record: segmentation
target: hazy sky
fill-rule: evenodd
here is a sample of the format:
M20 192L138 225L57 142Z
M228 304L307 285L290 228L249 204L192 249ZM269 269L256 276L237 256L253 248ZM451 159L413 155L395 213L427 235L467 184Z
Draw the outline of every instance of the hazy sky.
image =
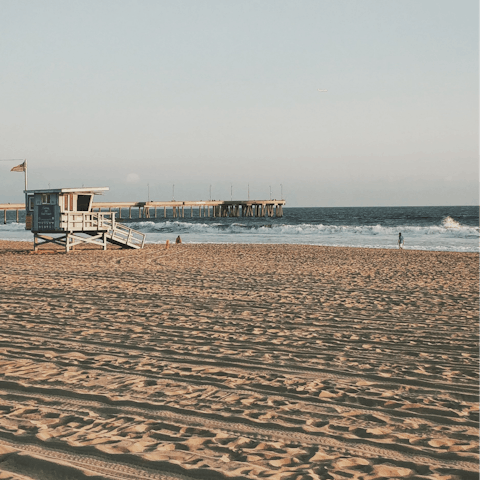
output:
M261 198L280 197L280 184L289 206L436 205L478 204L479 73L479 9L477 0L302 0L218 0L50 1L0 0L0 159L28 158L30 187L109 186L111 190L103 200L146 200L149 182L151 199L170 200L174 183L176 200L207 200L211 184L213 199L229 199L232 183L234 198L245 199L250 183L250 198ZM0 203L22 201L23 174L8 172L16 163L0 162Z

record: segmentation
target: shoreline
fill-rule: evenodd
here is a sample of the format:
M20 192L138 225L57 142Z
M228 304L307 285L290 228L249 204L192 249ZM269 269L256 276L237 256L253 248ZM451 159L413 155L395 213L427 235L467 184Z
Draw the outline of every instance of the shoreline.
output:
M0 457L2 470L29 478L53 479L60 472L72 479L85 478L85 471L100 479L113 477L165 479L181 474L191 478L247 479L342 478L377 480L388 478L440 478L454 480L477 478L479 407L478 376L478 253L414 251L403 252L381 249L280 244L214 244L148 245L142 250L80 248L67 255L57 255L62 250L44 249L51 254L31 255L24 242L0 241Z
M240 245L265 246L269 245L274 246L292 246L301 247L305 246L309 247L330 248L340 248L383 251L399 251L397 246L388 247L343 245L329 245L319 244L297 243L258 243L236 242L190 242L182 240L182 245L186 246L193 245L221 245L230 246ZM437 250L405 247L401 250L409 252L454 253L480 255L480 246L477 251ZM33 243L33 240L22 239L18 240L0 239L0 242L23 243ZM152 246L165 247L165 241L161 242L152 242L146 241L144 246ZM60 247L54 247L49 245L46 249L55 250L60 253L64 250ZM81 246L79 250L102 250L97 247L85 247ZM117 251L122 248L109 244L107 250L112 250ZM175 245L174 235L172 235L172 240L170 240L170 247ZM39 249L45 249L44 246Z

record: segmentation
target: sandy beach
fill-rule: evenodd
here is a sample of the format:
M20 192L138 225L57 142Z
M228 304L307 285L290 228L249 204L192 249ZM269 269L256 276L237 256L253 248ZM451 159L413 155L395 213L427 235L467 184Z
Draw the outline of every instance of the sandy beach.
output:
M32 243L0 241L0 479L256 479L289 480L332 479L478 479L478 386L478 254L339 248L285 245L149 245L140 251L80 249L67 255L58 250L32 255Z

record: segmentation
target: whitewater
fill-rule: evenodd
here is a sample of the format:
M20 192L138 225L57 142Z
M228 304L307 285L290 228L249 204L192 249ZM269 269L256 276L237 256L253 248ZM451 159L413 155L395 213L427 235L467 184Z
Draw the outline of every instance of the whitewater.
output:
M172 212L167 212L167 219L162 217L146 219L121 219L126 225L147 234L147 243L164 243L168 238L172 243L179 234L184 243L246 243L301 244L374 248L398 248L397 241L399 231L405 237L405 250L453 251L458 252L479 252L479 224L478 207L468 206L454 207L361 207L339 208L285 208L283 218L259 217L240 217L228 218L198 217L172 218ZM32 241L32 232L25 231L21 216L18 224L9 219L7 225L0 225L0 239Z

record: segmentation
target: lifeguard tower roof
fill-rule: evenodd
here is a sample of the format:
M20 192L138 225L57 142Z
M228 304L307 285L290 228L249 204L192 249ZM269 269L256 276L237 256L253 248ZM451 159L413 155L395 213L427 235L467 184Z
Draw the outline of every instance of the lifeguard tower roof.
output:
M109 190L109 187L82 187L78 188L72 188L50 189L44 189L28 190L24 192L29 194L40 193L74 193L87 194L100 195L104 192Z

